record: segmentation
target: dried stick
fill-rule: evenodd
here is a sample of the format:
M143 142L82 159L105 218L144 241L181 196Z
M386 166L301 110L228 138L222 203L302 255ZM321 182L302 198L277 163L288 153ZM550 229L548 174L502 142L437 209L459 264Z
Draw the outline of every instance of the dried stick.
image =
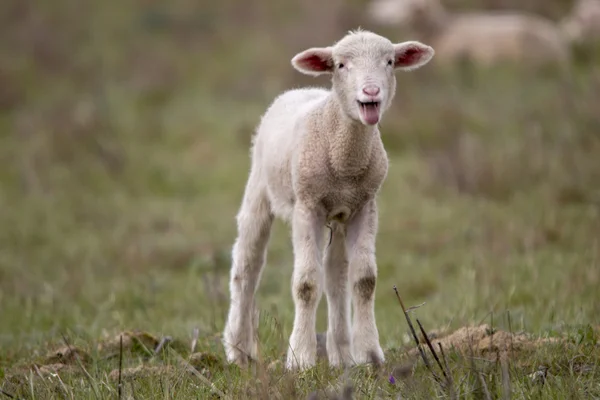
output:
M118 393L118 399L121 400L122 398L122 370L123 350L123 337L124 336L120 335L120 343L119 360L118 381L118 387L117 385Z
M420 319L416 319L417 322L419 326L421 332L432 354L443 374L447 381L449 380L447 375L445 369L441 363L435 351L435 350L430 341L427 334L419 320Z
M400 304L406 319L409 327L418 349L421 356L427 368L431 373L436 381L441 385L443 385L441 380L433 370L425 353L420 345L420 343L411 320L398 292L397 288L394 284L393 288Z

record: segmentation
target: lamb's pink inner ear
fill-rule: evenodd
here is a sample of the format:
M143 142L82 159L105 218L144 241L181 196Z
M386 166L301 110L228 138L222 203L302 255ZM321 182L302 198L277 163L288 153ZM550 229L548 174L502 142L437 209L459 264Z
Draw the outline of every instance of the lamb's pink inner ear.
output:
M294 62L297 67L305 72L318 74L321 73L325 73L331 71L333 66L333 62L331 58L331 52L325 49L311 49L297 55L294 59Z
M395 53L395 68L417 68L423 65L429 61L433 55L433 49L430 47L417 42L413 43L400 44L396 46Z

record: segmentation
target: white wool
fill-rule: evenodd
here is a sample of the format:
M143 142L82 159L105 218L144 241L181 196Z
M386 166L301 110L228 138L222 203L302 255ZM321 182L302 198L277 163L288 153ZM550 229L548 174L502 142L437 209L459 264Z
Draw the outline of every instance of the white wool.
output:
M292 293L295 305L295 316L287 362L287 368L308 368L316 363L316 310L324 290L328 305L327 351L330 365L347 365L384 359L374 316L374 295L376 279L375 240L377 229L377 208L375 198L387 174L388 162L377 125L391 104L396 88L395 70L413 70L429 62L435 52L431 47L415 41L396 44L374 33L359 30L348 34L333 46L307 49L292 58L292 65L301 72L311 75L331 74L332 89L306 88L287 91L276 98L263 116L253 140L251 169L240 209L237 216L238 236L233 248L230 288L231 302L223 339L228 361L243 365L256 356L255 324L252 319L255 295L266 258L266 249L273 220L276 216L291 223L294 254ZM324 239L327 223L333 232L329 246ZM351 303L354 311L352 325L350 317Z

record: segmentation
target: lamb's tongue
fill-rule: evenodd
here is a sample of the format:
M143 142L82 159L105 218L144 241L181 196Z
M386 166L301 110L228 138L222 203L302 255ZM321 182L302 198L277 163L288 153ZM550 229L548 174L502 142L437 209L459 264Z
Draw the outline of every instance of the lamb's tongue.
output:
M379 120L379 112L378 107L373 104L361 104L360 109L363 119L366 123L372 125L376 124Z

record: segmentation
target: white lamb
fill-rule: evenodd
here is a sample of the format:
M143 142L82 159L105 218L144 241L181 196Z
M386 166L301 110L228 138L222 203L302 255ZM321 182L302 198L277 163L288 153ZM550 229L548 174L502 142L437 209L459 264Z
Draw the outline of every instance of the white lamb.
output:
M390 105L396 90L395 69L412 70L424 65L435 55L432 48L416 41L394 44L387 39L371 32L359 30L348 34L333 46L307 49L292 58L292 65L300 72L310 75L332 74L332 89L308 88L287 91L278 97L263 116L253 141L252 164L241 207L237 216L238 236L233 248L230 286L231 302L223 340L228 361L243 366L258 354L253 317L254 299L264 263L272 222L275 216L291 223L294 258L292 293L295 306L295 316L286 364L288 369L312 367L316 361L316 310L324 288L328 306L328 328L326 344L329 362L333 365L346 365L384 359L374 314L374 299L376 280L375 238L378 226L378 216L375 198L387 174L388 162L377 125ZM325 235L326 224L331 224L332 242L326 248ZM353 306L353 323L350 327L350 294Z
M524 66L539 66L553 64L565 68L570 62L570 50L567 42L556 23L540 16L518 11L494 11L452 13L445 8L440 0L372 0L369 4L367 12L373 22L383 25L413 28L435 47L437 60L440 65L450 65L464 59L468 59L480 66L487 67L505 62L510 62Z

